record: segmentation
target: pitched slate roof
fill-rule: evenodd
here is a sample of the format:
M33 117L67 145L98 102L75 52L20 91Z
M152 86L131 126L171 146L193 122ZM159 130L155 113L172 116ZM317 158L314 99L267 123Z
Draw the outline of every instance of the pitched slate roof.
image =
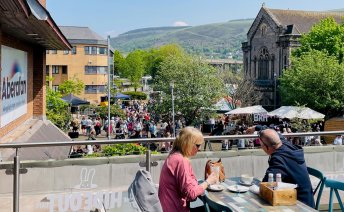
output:
M98 44L107 45L107 40L102 37L88 27L72 26L59 26L60 29L66 37L70 43L79 44Z
M332 17L337 21L335 22L340 23L343 21L344 13L342 12L330 12L310 11L290 10L272 9L264 7L263 8L272 18L277 24L282 26L285 28L289 25L294 25L292 34L293 33L305 33L309 32L312 26L317 23L321 20L326 18L328 17Z

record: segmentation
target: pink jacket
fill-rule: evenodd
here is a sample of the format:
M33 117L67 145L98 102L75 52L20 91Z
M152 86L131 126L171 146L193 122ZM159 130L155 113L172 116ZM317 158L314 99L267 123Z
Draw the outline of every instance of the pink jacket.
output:
M161 171L159 186L159 198L164 212L179 212L190 211L189 206L189 202L194 200L200 195L204 193L204 188L200 185L198 183L189 160L183 157L180 153L176 152L177 153L173 153L167 157Z

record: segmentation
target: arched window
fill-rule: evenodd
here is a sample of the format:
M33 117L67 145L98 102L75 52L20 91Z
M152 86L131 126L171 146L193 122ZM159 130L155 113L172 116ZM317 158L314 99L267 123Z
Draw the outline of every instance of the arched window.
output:
M260 51L258 65L258 79L262 80L264 79L268 79L269 77L269 53L266 47L263 47Z

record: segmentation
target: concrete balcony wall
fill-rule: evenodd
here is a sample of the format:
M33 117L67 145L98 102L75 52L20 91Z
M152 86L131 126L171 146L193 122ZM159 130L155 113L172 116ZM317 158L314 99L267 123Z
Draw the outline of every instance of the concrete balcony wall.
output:
M83 189L91 189L94 191L102 190L119 191L125 191L134 178L136 171L141 168L138 163L145 160L145 156L127 156L123 157L97 158L71 159L60 161L22 161L21 166L29 171L25 174L21 174L20 181L20 190L21 194L46 194L62 192L77 192ZM226 177L238 176L242 174L249 174L259 178L262 178L268 165L268 157L262 150L256 149L251 150L237 150L218 152L200 152L191 161L197 178L204 179L204 167L208 159L217 160L221 157L225 167ZM318 169L332 176L344 173L344 146L329 146L319 147L305 147L305 156L308 166ZM13 165L7 162L5 163L0 163L0 195L12 195L12 191L13 175L6 175L6 169L11 169ZM152 168L153 181L158 184L161 169L167 154L162 154L158 155L152 155L152 161L158 161L158 166Z

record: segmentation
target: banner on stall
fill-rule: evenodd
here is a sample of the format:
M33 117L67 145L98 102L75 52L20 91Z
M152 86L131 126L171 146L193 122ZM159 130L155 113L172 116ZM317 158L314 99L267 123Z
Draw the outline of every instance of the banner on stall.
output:
M253 114L253 118L254 122L267 122L268 120L268 115L266 114Z

